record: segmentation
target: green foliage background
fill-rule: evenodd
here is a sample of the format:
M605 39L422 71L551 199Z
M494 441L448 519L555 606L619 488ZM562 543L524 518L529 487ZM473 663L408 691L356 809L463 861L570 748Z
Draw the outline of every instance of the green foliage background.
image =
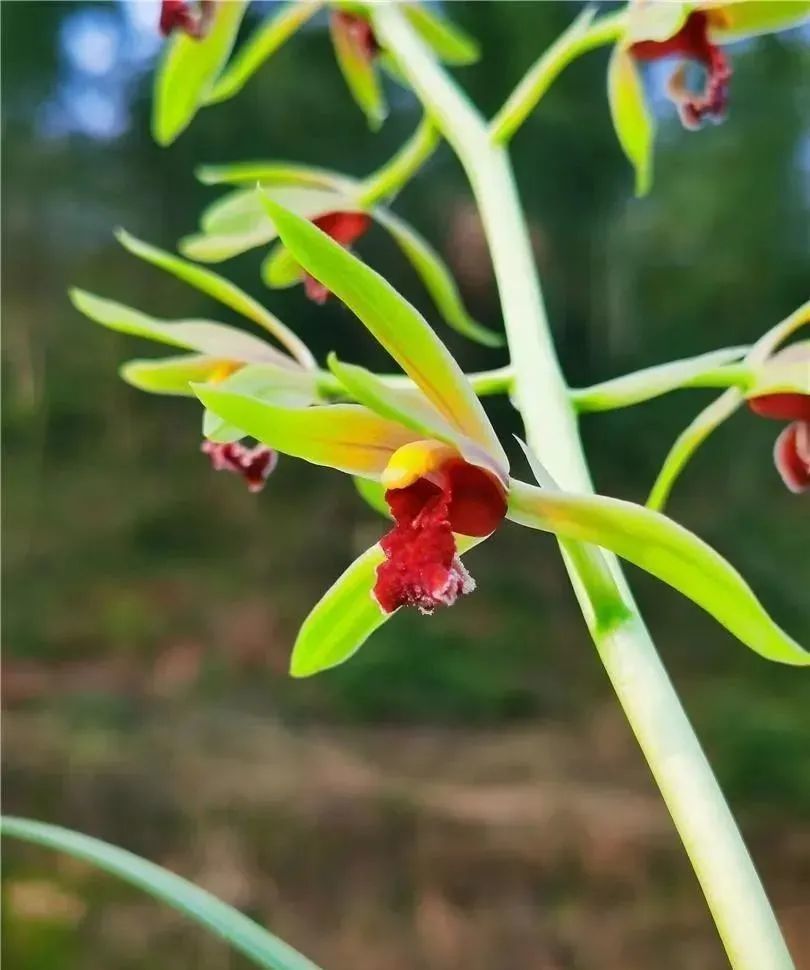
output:
M164 316L203 316L232 321L200 295L126 255L111 237L116 224L167 249L194 227L198 210L216 193L193 180L194 165L260 158L293 159L362 175L387 159L419 122L412 98L392 88L393 116L374 137L342 88L321 20L285 47L236 100L206 110L170 150L158 149L148 138L149 72L131 79L131 126L111 140L42 134L42 106L67 82L59 32L78 6L119 14L119 4L3 3L4 212L4 629L9 723L7 809L92 831L155 856L183 845L194 825L186 819L143 835L166 765L152 764L128 826L118 815L122 797L70 796L31 753L46 735L128 752L159 718L272 722L292 731L411 730L418 734L558 728L572 738L602 710L621 724L551 540L510 527L469 558L480 589L456 609L435 617L399 616L347 666L309 682L290 682L285 665L298 622L343 566L383 528L339 475L284 460L263 494L250 497L232 477L213 474L198 451L200 410L194 402L145 397L117 380L119 362L157 349L92 327L71 308L64 293L72 283ZM807 298L809 178L806 32L758 40L735 51L731 111L727 124L691 135L662 106L653 194L643 202L632 199L632 178L610 128L605 91L606 51L594 53L569 69L514 141L515 160L566 375L578 386L659 361L752 340ZM805 684L795 671L762 662L679 596L643 576L633 576L654 634L730 798L755 833L764 818L795 834L806 833L810 812L810 749ZM779 622L808 642L807 501L785 492L769 460L776 426L739 413L699 454L675 489L669 512L718 547L745 574ZM500 326L494 284L462 172L444 147L395 204L450 260L472 312L487 325ZM711 393L688 390L638 408L585 419L584 434L600 491L642 501L671 441ZM572 3L453 3L452 15L483 41L484 60L459 75L473 99L492 114L525 67L570 22ZM388 366L359 325L339 306L313 307L298 290L262 292L256 251L227 265L227 273L291 324L323 359L329 349L366 366ZM378 229L358 249L430 317L431 308L408 267ZM23 920L8 935L17 966L54 966L47 944L30 942ZM440 331L468 370L500 364L503 357ZM508 403L491 407L505 439L520 428ZM630 738L621 735L630 774L644 777ZM67 966L89 966L54 929ZM407 846L409 837L392 824L382 844ZM301 821L283 820L292 840L306 838ZM321 957L332 966L353 965L327 948ZM322 879L340 881L324 850ZM251 820L233 815L232 828L248 832ZM106 966L136 966L109 953ZM666 896L669 875L652 879ZM290 941L307 950L307 934Z

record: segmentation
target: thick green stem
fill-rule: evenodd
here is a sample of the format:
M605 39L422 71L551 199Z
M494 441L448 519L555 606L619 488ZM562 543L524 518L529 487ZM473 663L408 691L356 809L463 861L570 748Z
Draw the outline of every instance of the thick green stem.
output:
M737 970L786 970L793 965L762 887L731 814L641 618L616 560L605 556L611 570L607 582L599 564L602 555L588 546L574 544L562 547L567 568L601 658L668 807L697 874L731 962ZM531 446L561 486L570 490L591 491L590 477L579 439L576 417L556 357L545 313L526 226L506 149L492 145L486 124L409 26L396 3L372 7L376 32L463 163L476 197L491 250L516 377L515 393ZM602 623L604 617L622 617L618 622Z

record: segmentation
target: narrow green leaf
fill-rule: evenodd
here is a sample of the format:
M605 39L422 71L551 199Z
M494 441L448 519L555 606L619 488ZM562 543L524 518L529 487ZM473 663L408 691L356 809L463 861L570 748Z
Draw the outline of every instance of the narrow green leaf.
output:
M293 256L281 242L277 242L271 248L261 265L260 272L261 277L266 286L271 289L284 289L297 284L301 282L304 274L300 266Z
M217 165L202 165L196 171L196 176L203 184L212 185L222 184L270 187L276 185L297 185L333 189L337 191L349 191L357 185L356 181L326 169L294 163L269 161L259 161Z
M279 230L281 238L301 265L349 307L417 385L446 421L481 446L504 468L508 467L506 457L482 406L458 364L421 315L377 273L309 222L283 209L264 196L264 201Z
M333 14L330 23L330 31L338 65L354 100L366 116L370 128L375 131L379 129L387 116L388 111L375 64L358 42L354 33L344 20L338 14Z
M316 965L282 941L232 907L185 879L132 853L102 841L61 827L26 819L6 816L0 820L0 834L66 853L120 878L179 911L218 936L257 965L270 970L317 970Z
M260 25L240 49L223 71L205 99L208 104L224 101L238 93L257 70L307 21L319 10L322 4L314 1L291 0L283 4Z
M195 392L204 405L223 419L259 441L283 453L354 475L376 478L380 476L394 452L403 445L415 440L415 436L400 425L387 420L364 407L351 404L338 404L299 409L275 406L259 399L203 384L194 386Z
M405 15L419 35L433 50L439 59L445 63L458 66L472 64L480 58L480 47L476 39L459 27L420 4L408 4L403 7Z
M122 365L119 372L123 380L132 386L148 393L195 397L189 384L205 382L225 363L222 359L203 355L190 354L153 360L149 359L137 359L129 361Z
M739 573L720 555L695 535L665 516L629 502L601 496L568 494L550 489L543 489L513 481L510 488L508 517L513 521L563 537L601 546L645 570L670 585L707 611L743 643L767 659L799 666L810 666L810 655L773 621Z
M341 664L347 660L363 645L370 635L395 614L385 614L373 596L377 568L384 559L384 554L379 545L375 545L353 562L323 596L304 621L295 643L291 659L291 676L299 678L308 677ZM484 540L456 536L456 543L460 556Z
M726 4L722 7L728 21L725 26L711 26L710 37L716 43L725 44L763 34L789 29L807 22L810 17L810 0L743 0L738 0L732 4Z
M290 367L291 361L267 343L255 336L228 325L204 320L163 321L115 301L108 300L75 288L68 293L76 308L90 319L112 330L197 352L213 357L237 361L276 362L281 366Z
M115 232L119 241L129 252L166 271L260 325L279 341L303 367L316 367L315 359L304 343L276 317L255 300L229 281L211 271L195 265L160 249L140 241L123 230ZM295 366L280 354L276 362Z
M377 209L373 214L375 219L390 232L406 257L410 261L435 303L437 308L447 324L452 328L470 339L489 347L496 347L504 345L504 338L483 326L471 317L464 306L454 279L438 253L411 227L387 210Z
M390 510L385 500L385 490L381 483L370 479L359 477L354 477L353 482L356 490L370 508L389 519L392 518Z
M637 196L643 196L649 191L652 179L652 158L654 123L646 103L642 81L632 55L622 45L616 45L611 56L608 74L608 90L611 115L616 133L623 150L634 167L636 175L635 191Z
M699 386L702 375L715 371L719 367L740 360L750 348L746 347L731 347L642 369L626 375L584 388L571 390L572 400L580 412L597 412L631 406L684 387Z
M207 98L220 71L230 55L246 8L246 0L230 0L216 5L213 21L208 36L196 40L179 31L166 42L166 50L156 73L152 119L152 131L155 141L162 146L170 144L190 123L200 106Z
M380 627L393 614L385 614L371 593L376 580L376 570L386 557L379 545L375 545L351 564L323 596L304 621L295 643L291 659L290 674L298 678L307 677L343 663L357 651L374 631Z
M215 385L218 390L251 396L265 402L289 408L304 408L316 402L317 396L315 374L303 369L296 371L265 365L247 365ZM217 442L235 441L245 436L241 428L227 422L214 412L206 409L203 420L203 436Z

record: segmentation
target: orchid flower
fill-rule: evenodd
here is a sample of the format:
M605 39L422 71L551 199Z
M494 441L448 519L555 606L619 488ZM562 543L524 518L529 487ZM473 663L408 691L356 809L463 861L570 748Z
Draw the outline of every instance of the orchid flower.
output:
M281 406L221 385L196 384L194 391L209 411L274 450L355 476L367 483L361 491L377 507L383 497L395 526L346 570L304 622L294 649L291 670L297 676L306 676L343 662L398 608L411 605L426 613L451 605L475 586L460 558L466 550L494 533L505 519L613 551L669 583L709 611L747 645L768 657L797 665L810 665L810 655L775 624L734 568L691 533L660 514L618 499L562 492L529 452L541 489L510 478L507 458L494 430L464 373L422 316L381 277L314 225L263 196L263 202L296 260L349 307L401 367L414 386L392 386L366 370L331 358L328 365L354 403L318 404L306 408ZM595 576L610 575L601 553L593 547L586 554Z
M774 354L762 369L762 375L748 396L748 405L751 411L760 416L789 423L777 437L774 447L774 462L787 488L794 493L800 493L810 489L810 340L791 345Z
M288 0L277 5L231 57L249 0L200 0L196 8L187 0L162 0L159 26L162 33L170 35L155 80L152 126L154 138L161 145L170 144L189 125L200 108L229 99L239 92L260 67L325 5L323 0ZM366 9L355 3L335 3L328 22L338 65L349 90L373 130L378 129L387 116L387 105L379 73L380 66L396 77L396 71L376 40ZM479 56L478 44L462 30L421 3L408 3L402 7L411 24L444 62L457 65L473 63Z
M806 19L810 10L808 0L665 0L631 0L626 14L624 31L615 48L609 65L608 84L611 113L619 141L636 170L636 190L638 195L646 194L651 182L652 152L654 123L645 97L638 64L674 57L679 60L668 81L668 95L677 107L683 126L692 129L698 128L705 119L721 121L728 106L732 68L723 48L733 42L795 26ZM687 83L688 63L697 64L704 72L703 84L696 90Z

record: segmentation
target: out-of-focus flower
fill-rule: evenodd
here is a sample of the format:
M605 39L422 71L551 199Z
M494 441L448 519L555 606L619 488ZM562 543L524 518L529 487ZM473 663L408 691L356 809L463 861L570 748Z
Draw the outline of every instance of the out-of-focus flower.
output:
M786 486L794 493L801 493L810 488L810 340L787 347L773 356L763 370L763 375L753 393L748 396L748 407L759 416L789 423L778 436L774 448L775 464Z
M166 37L178 30L195 39L200 39L208 33L213 19L216 0L198 0L196 9L186 0L162 0L161 5L159 24L160 32Z
M217 442L206 440L201 445L201 451L210 458L213 469L217 471L223 470L238 474L244 479L250 492L255 493L263 489L267 479L277 465L278 453L274 450L261 445L250 448L238 442Z

